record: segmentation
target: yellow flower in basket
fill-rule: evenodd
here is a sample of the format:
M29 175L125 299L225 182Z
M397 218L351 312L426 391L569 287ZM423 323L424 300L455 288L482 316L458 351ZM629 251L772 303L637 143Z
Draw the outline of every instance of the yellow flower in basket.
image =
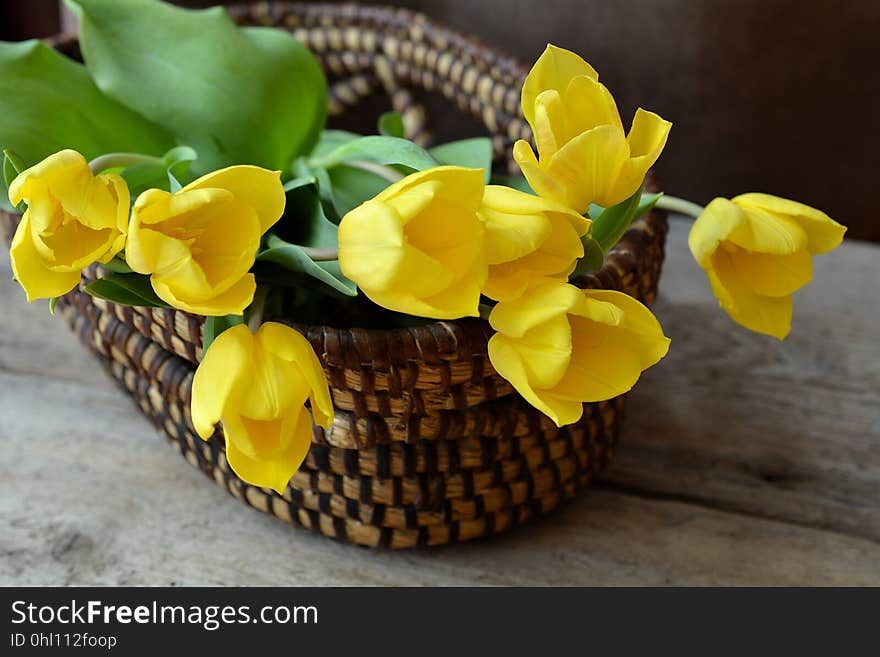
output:
M278 171L271 171L254 166L232 166L203 176L174 194L153 188L141 194L133 205L126 255L127 264L136 272L150 275L152 285L157 295L175 308L204 315L240 314L252 301L256 286L254 276L249 271L253 264L261 237L282 215L285 205L285 195Z
M812 255L828 252L840 244L846 229L823 212L797 202L765 194L749 193L731 199L716 198L707 206L694 223L689 235L689 247L694 257L707 273L713 291L723 309L738 323L751 330L782 339L789 333L793 309L792 294L812 280Z
M212 436L216 423L222 421L226 446L226 455L230 466L240 478L254 485L268 487L283 493L290 479L305 459L311 445L312 418L322 427L329 428L333 420L333 407L324 371L309 342L297 331L280 323L266 322L253 335L246 325L238 325L223 332L212 342L197 370L193 382L191 407L193 426L205 441ZM310 401L311 415L303 404Z
M608 208L624 201L640 187L647 171L657 159L665 145L671 124L652 112L637 109L629 134L625 135L616 104L611 94L599 81L597 72L577 54L549 44L526 78L521 96L523 114L532 128L540 159L536 157L528 142L519 139L514 146L513 155L527 180L538 195L563 203L585 214L592 202Z
M339 262L343 274L355 282L372 301L385 308L412 315L440 319L448 319L478 315L480 289L487 277L487 266L483 251L483 226L477 214L484 190L482 170L453 166L441 166L407 176L345 215L338 228Z
M551 277L567 280L584 251L580 238L589 230L590 221L571 209L556 202L531 195L507 187L491 185L486 187L482 203L478 211L485 228L485 250L489 268L488 280L483 287L484 294L498 301L512 300L521 295L529 284L538 278Z
M488 320L497 332L488 342L488 354L494 367L526 400L562 427L581 418L584 403L605 400L627 392L637 381L642 371L658 362L668 351L669 341L655 317L645 306L626 294L609 290L581 290L565 282L549 281L532 287L516 301L497 303Z
M63 295L77 286L81 276L81 270L95 262L107 263L123 248L128 224L130 196L127 186L120 176L112 174L94 176L82 154L72 150L63 150L48 157L36 165L20 173L9 187L9 199L14 206L23 201L28 205L12 241L10 252L12 266L15 277L25 290L29 301Z

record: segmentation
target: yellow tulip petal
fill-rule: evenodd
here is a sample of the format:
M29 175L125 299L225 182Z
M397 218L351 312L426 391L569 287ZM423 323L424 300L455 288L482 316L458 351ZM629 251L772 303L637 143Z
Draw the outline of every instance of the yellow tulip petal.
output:
M550 220L542 213L521 214L497 208L502 207L501 203L490 205L484 203L478 213L486 230L485 239L485 255L489 264L498 264L520 258L534 251L549 237L551 230ZM486 196L506 196L506 194L491 190L491 186L486 189Z
M578 76L584 76L598 80L598 74L590 65L574 52L548 44L545 50L530 70L523 84L521 96L521 102L523 113L529 124L533 125L535 102L539 94L547 90L555 90L562 93L566 90L572 79Z
M255 211L259 223L261 236L282 216L286 201L285 193L280 178L281 172L250 165L236 165L206 174L183 188L182 192L201 189L216 188L227 190L233 194L235 198L251 207Z
M253 302L253 297L256 290L256 284L253 274L247 274L235 284L224 292L214 297L191 301L182 297L181 292L174 284L178 282L171 277L170 282L155 276L151 277L152 286L159 297L175 308L188 312L208 316L219 316L231 314L241 315L245 309Z
M309 396L316 423L325 428L329 428L333 420L334 411L327 381L323 368L311 345L305 337L296 330L275 322L263 323L257 333L257 338L266 350L274 354L279 358L294 364L310 390Z
M608 195L609 191L614 191L614 185L629 154L629 149L623 131L615 126L602 125L580 134L566 143L551 159L545 170L552 178L560 182L566 191L564 203L581 214L587 212L591 203L597 203L606 207L614 204L609 201Z
M532 279L532 272L526 270L520 266L520 260L496 265L490 265L488 269L488 277L482 288L482 293L486 296L497 301L513 301L524 293Z
M112 196L116 205L116 228L122 236L126 235L128 231L130 215L130 192L125 181L121 176L115 174L99 175L98 179L105 185ZM115 256L122 247L121 243L119 247L110 256Z
M555 90L548 90L541 93L536 99L533 129L535 143L541 158L550 158L572 135L572 130L569 126L567 112L559 92Z
M728 238L729 241L747 250L761 253L784 254L790 254L807 249L807 234L795 221L787 217L770 214L763 210L755 208L750 208L744 212L745 219L731 233Z
M560 281L546 281L538 283L516 300L497 304L490 313L489 322L493 329L512 338L521 338L526 332L542 323L562 314L576 311L584 303L583 294L578 288Z
M514 144L513 156L529 184L538 196L564 204L568 201L569 193L563 181L556 180L541 167L529 143L524 140L519 140Z
M410 174L382 191L375 199L382 201L388 201L393 205L394 198L429 183L439 183L430 185L435 199L444 199L465 210L475 211L483 196L484 180L482 169L476 169L457 166L439 166ZM413 217L402 217L405 222Z
M610 186L600 204L606 207L618 204L633 195L641 186L648 171L658 159L667 141L672 124L654 113L638 108L631 129L627 137L630 153L629 159L625 161L614 183Z
M759 208L768 213L782 215L792 218L806 232L808 240L807 248L811 254L825 253L835 248L840 244L847 229L823 212L802 203L766 194L756 193L747 193L736 197L731 201L740 206L746 208Z
M253 345L253 337L246 325L238 325L223 332L212 342L197 369L193 381L191 399L191 410L193 425L199 436L206 440L210 438L214 431L214 427L220 420L230 400L239 398L250 386Z
M238 409L241 414L255 420L269 421L291 414L292 409L303 407L309 395L310 389L308 383L293 362L278 357L265 342L265 336L258 331L255 337L255 345L252 362L253 377L251 386L242 399Z
M546 213L552 229L538 250L526 256L519 261L522 267L539 275L555 276L563 273L566 277L574 265L576 260L585 255L581 236L566 216L555 213Z
M611 125L624 130L615 100L607 88L596 79L584 76L579 76L572 79L565 91L563 98L569 119L569 127L573 134L584 132L600 125Z
M383 202L370 200L346 214L340 223L338 232L339 254L339 262L342 273L363 288L382 290L391 286L397 277L405 255L403 229L401 218L395 210Z
M622 292L611 290L597 290L584 290L588 303L591 308L590 316L597 320L607 311L605 307L596 313L596 302L611 304L622 312L622 316L613 318L613 324L628 333L626 338L632 349L638 356L643 370L655 364L668 353L670 341L664 334L662 327L657 319L649 309L636 299Z
M527 373L517 348L509 339L500 334L496 334L488 341L488 353L490 361L497 372L514 387L517 392L530 404L545 414L559 426L569 424L578 420L581 416L583 411L582 404L547 394L547 391L535 389L529 381Z
M781 340L785 338L790 331L793 304L791 297L772 297L760 295L749 288L738 278L729 253L723 249L719 249L712 257L711 267L707 272L711 287L720 305L734 321L753 331L773 336Z
M226 455L230 466L240 478L253 485L270 488L283 495L290 479L299 468L305 459L311 446L312 425L310 415L303 408L298 410L296 415L281 422L281 430L285 435L278 440L285 446L270 459L255 458L242 450L240 438L245 435L244 423L228 422L232 427L231 432L224 420L224 430L226 434Z
M723 241L727 240L733 231L741 224L746 221L743 211L728 200L720 197L711 201L692 225L688 238L689 248L695 260L705 269L710 268L710 259Z
M8 192L10 202L15 206L23 200L30 204L31 198L28 188L32 181L40 181L43 185L53 188L56 198L82 198L83 190L89 187L93 176L84 157L74 150L66 149L49 156L37 164L21 172L11 183Z
M81 275L80 271L61 272L53 271L46 266L40 254L35 248L30 226L29 210L24 213L11 242L10 253L10 259L14 277L25 290L28 302L41 298L49 298L63 295L76 287L80 281Z
M587 402L604 401L629 391L637 381L643 369L639 353L629 341L628 333L618 328L578 317L571 317L573 354L571 361L562 379L548 392L555 397L565 401Z
M551 388L559 382L569 365L572 353L572 337L568 314L563 313L538 324L526 332L517 341L517 349L531 384L538 388Z
M812 280L812 259L810 253L806 250L786 255L752 253L739 249L729 254L736 277L757 294L773 297L789 296Z

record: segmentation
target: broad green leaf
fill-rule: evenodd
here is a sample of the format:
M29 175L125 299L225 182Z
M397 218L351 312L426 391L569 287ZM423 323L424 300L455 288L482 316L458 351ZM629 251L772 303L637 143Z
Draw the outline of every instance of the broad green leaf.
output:
M379 135L401 138L405 138L405 129L402 116L397 112L385 112L379 117L378 124Z
M395 137L373 136L366 136L344 143L326 155L311 160L310 165L316 167L329 168L351 160L359 160L372 162L385 165L402 165L418 171L439 166L440 162L427 151L413 142Z
M594 214L593 206L590 211L593 221L590 233L605 254L613 248L626 232L635 216L639 206L642 191L640 187L631 197L616 205Z
M242 315L226 315L224 316L206 316L204 322L202 339L203 354L206 353L212 342L223 332L229 328L245 323Z
M100 89L154 121L169 128L181 142L191 145L199 154L196 169L201 173L233 164L250 164L284 170L297 155L310 151L324 123L326 112L326 82L316 60L303 45L283 30L260 27L238 28L221 7L200 11L184 10L156 0L65 0L80 17L80 43L86 63Z
M8 191L14 179L26 168L23 161L20 156L9 150L3 150L2 155L2 175L0 175L3 184L2 195L2 199L0 199L0 207L10 212L18 212L23 213L26 209L26 204L23 202L19 203L17 207L13 207L8 197Z
M321 132L317 142L310 156L313 158L319 158L328 154L340 146L363 137L359 134L342 130L328 129Z
M139 274L121 274L113 273L91 283L84 288L87 293L95 297L123 305L145 307L171 307L159 298L153 290L148 276Z
M16 152L29 167L51 154L67 148L76 149L89 160L106 153L120 151L159 155L173 146L173 139L167 131L102 93L94 83L85 67L65 57L39 41L32 40L18 43L0 43L0 145Z
M333 196L334 206L341 217L364 202L374 197L391 184L389 180L370 172L343 165L331 168L328 172Z
M492 140L488 138L482 137L461 140L439 145L428 150L430 154L443 164L461 166L471 168L479 168L483 170L486 184L490 182L493 154Z

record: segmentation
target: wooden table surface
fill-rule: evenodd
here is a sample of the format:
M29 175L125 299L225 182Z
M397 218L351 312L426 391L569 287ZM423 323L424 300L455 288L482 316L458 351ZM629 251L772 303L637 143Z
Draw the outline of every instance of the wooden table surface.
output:
M0 585L445 585L880 584L880 247L853 241L815 261L815 282L796 296L794 331L784 343L739 329L717 309L704 276L686 253L687 223L673 219L666 266L655 311L674 343L669 356L645 375L631 396L621 442L609 469L596 484L546 518L507 535L462 545L405 552L375 551L342 544L288 526L242 505L182 460L80 346L60 318L50 319L43 303L25 304L22 291L12 282L7 257L0 266L0 445Z

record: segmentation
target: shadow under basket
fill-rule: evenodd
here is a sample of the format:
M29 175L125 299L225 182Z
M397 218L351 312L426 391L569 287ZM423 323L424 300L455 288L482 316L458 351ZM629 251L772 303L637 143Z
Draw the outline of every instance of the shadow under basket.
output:
M189 409L193 373L201 357L201 317L173 310L124 307L92 298L78 288L59 300L58 310L120 385L189 462L246 504L295 525L355 544L396 548L444 544L500 533L546 513L577 492L610 458L620 427L625 397L585 405L583 419L561 429L522 400L492 368L487 355L488 323L475 319L431 323L423 327L388 330L347 329L291 324L307 336L325 368L337 414L330 430L314 429L311 452L283 495L242 482L229 468L220 432L205 443L193 431ZM514 139L532 137L519 111L519 92L526 69L510 58L407 10L340 5L265 3L231 8L230 13L241 24L273 25L289 29L318 56L330 82L330 113L333 120L360 101L384 93L393 109L402 114L409 137L424 144L430 141L425 108L430 102L471 122L477 118L493 138L498 167L512 167L507 158ZM609 256L602 270L574 281L580 286L621 290L649 305L655 299L667 227L665 214L655 210L636 222ZM75 38L59 37L53 44L71 57L80 56ZM3 214L3 222L10 237L19 217ZM86 283L100 274L94 266L83 275Z

